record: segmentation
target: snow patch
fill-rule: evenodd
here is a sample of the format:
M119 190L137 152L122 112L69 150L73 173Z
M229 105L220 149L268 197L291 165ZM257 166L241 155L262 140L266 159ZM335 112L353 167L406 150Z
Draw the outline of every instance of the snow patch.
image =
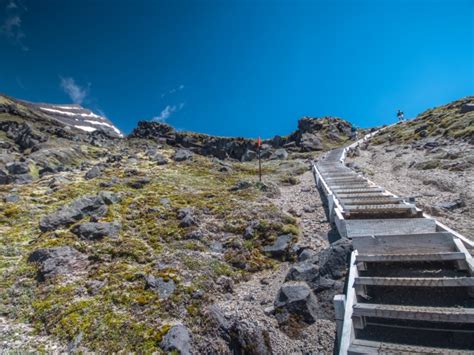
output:
M95 130L97 129L93 127L85 126L75 125L74 127L75 127L82 130L89 132L97 131Z
M48 112L57 113L62 115L71 116L91 117L102 119L104 119L102 117L91 112L89 113L76 113L64 111L48 108L40 107L40 109Z
M106 126L112 129L121 137L123 137L123 134L114 126L105 122L100 122L88 120L83 120L86 122L90 123L94 125L101 125Z

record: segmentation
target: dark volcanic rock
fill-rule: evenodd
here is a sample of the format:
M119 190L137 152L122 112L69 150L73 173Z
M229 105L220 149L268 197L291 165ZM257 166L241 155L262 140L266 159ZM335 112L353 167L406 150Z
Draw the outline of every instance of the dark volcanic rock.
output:
M254 160L257 156L257 153L255 151L248 149L242 156L240 160L243 162L246 162Z
M145 278L146 285L145 288L150 289L157 293L161 299L168 299L172 295L176 288L175 282L171 279L166 281L161 277L155 277L152 275L146 275Z
M310 285L317 279L319 271L319 266L315 265L308 262L301 262L291 267L286 277L285 281L304 281Z
M129 186L136 189L140 189L144 187L145 185L150 183L152 179L144 177L142 178L140 178L133 180L128 181L127 184Z
M185 161L190 159L193 157L193 153L190 151L186 149L178 149L175 153L173 157L174 160L178 162Z
M178 210L177 215L177 216L180 221L180 222L179 226L185 228L190 227L197 224L196 219L191 208L182 208Z
M288 158L288 153L285 149L281 148L281 149L274 150L276 151L270 156L270 159L278 159L283 160Z
M154 154L156 155L152 156L151 160L155 162L159 165L166 165L168 162L166 158L163 155L159 154Z
M26 124L13 121L5 121L0 123L0 130L6 132L7 137L11 139L18 145L21 150L25 150L31 148L36 148L38 144L47 140L47 138L33 133L30 127Z
M453 210L459 208L465 207L466 204L465 204L464 200L460 199L458 199L454 201L444 202L439 204L435 207L442 208L448 210Z
M183 325L179 324L179 325L172 326L161 342L160 346L163 350L168 352L177 351L182 355L191 355L191 336L189 330Z
M100 167L96 165L97 166L92 167L84 176L86 180L89 180L100 176L102 172Z
M40 230L44 232L47 231L55 230L62 227L66 227L80 220L86 216L92 216L97 217L106 215L107 207L103 199L99 196L85 196L75 200L70 204L61 208L55 212L44 217L40 221Z
M334 243L328 248L323 250L319 255L319 259L320 275L323 276L327 275L333 279L337 279L341 278L344 274L347 267L347 262L350 255L353 249L352 245L349 239L343 238Z
M287 234L289 235L281 235L277 237L276 241L272 245L263 247L262 250L264 253L268 254L272 257L276 258L281 259L281 258L288 259L290 255L290 243L292 239L292 235Z
M316 298L307 284L303 282L294 281L296 282L287 282L282 285L275 301L274 304L278 316L277 318L279 322L285 322L288 318L289 315L295 315L308 323L313 323L317 318L318 303Z
M30 171L30 169L27 163L23 162L11 162L13 163L8 163L6 166L7 169L10 174L15 175L28 174Z
M229 191L233 192L249 188L253 185L250 182L246 181L238 181L236 185L230 188Z
M19 201L20 199L21 198L17 195L13 194L8 194L3 198L4 202L9 203L14 203Z
M81 238L86 239L100 239L104 237L117 237L120 231L121 227L120 223L116 222L85 222L87 223L80 224L76 226L72 229L72 232Z
M35 262L39 264L38 275L38 279L41 281L60 275L69 275L85 269L89 263L86 256L75 249L66 246L64 247L60 247L45 249L39 249L30 254L27 262Z
M7 172L2 169L0 169L0 185L3 185L11 183L13 179L11 178L13 177L9 176Z

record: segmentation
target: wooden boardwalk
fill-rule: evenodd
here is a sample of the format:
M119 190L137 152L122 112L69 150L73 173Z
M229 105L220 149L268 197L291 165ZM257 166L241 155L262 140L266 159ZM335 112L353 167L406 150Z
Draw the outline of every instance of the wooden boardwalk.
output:
M473 242L422 212L409 198L394 195L345 166L344 161L346 154L364 140L371 139L370 135L344 149L338 149L331 151L313 167L316 184L326 198L330 222L334 223L340 235L351 239L354 247L350 260L346 291L345 295L337 295L334 300L337 320L339 354L474 354L474 262L470 252L474 247Z

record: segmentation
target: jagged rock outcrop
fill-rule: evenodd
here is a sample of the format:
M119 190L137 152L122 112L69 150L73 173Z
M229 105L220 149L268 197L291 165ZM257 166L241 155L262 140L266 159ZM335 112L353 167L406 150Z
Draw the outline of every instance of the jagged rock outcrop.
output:
M257 158L257 142L251 139L239 138L219 137L187 132L179 132L167 124L159 122L140 121L128 138L152 139L158 142L185 148L202 155L211 156L221 159L231 158L241 161L250 161ZM341 143L348 139L351 133L351 124L339 118L324 117L320 119L306 117L298 121L298 130L285 137L277 136L263 142L261 149L261 158L266 159L287 159L287 150L298 151L315 151L324 149L325 145L328 141L332 143Z

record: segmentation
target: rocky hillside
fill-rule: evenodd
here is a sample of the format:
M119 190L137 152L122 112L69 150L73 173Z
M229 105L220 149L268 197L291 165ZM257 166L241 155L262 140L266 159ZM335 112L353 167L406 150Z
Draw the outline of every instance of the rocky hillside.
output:
M474 215L472 207L474 202L474 97L470 96L422 113L413 120L400 123L385 130L357 152L353 162L359 169L381 185L402 196L416 196L418 205L452 228L463 233L468 237L474 238L474 230L472 222Z
M85 132L91 132L100 131L111 137L124 137L118 128L115 127L112 122L105 117L96 114L91 111L76 104L63 104L57 105L42 103L34 103L9 97L5 95L0 95L0 113L9 114L16 116L21 116L34 117L40 120L54 121L60 124L67 131L78 134Z
M179 132L167 124L158 122L140 121L129 137L150 139L173 146L179 146L187 148L201 155L212 156L222 159L232 158L241 161L251 161L257 157L257 141L243 138L219 137L190 132ZM306 152L327 150L342 144L350 139L352 125L348 122L339 118L325 117L317 119L305 117L298 121L298 129L290 135L283 137L279 136L263 141L261 155L263 159L273 159L286 154L282 149L292 152Z
M169 126L142 121L129 137L122 139L103 130L81 130L46 110L56 106L41 104L37 106L2 97L0 119L0 350L5 351L113 351L204 353L271 353L272 348L283 350L289 348L326 350L332 348L334 333L330 295L342 288L343 267L348 246L325 250L320 259L317 253L327 246L327 236L322 232L315 237L316 229L326 222L313 223L315 210L324 222L322 206L301 205L297 195L314 197L308 161L326 149L346 143L351 125L340 119L301 119L297 130L291 135L264 141L264 183L258 182L254 140L214 137L201 134L178 132ZM261 286L263 299L257 302L260 321L251 324L238 317L250 303L241 304L240 285ZM312 325L326 329L319 338L306 339ZM61 111L89 115L77 106L62 106ZM285 277L290 263L299 259L298 268ZM334 261L342 271L331 271ZM307 274L307 270L321 269L320 273Z

